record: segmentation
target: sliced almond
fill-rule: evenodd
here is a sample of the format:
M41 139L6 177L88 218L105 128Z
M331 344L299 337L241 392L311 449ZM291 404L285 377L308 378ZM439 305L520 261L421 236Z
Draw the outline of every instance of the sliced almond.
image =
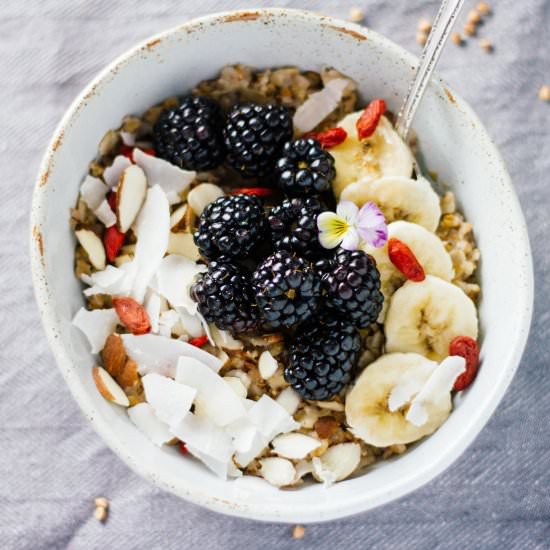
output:
M343 404L336 401L315 401L314 403L320 408L337 412L342 412L345 410L345 406Z
M89 229L81 229L74 232L76 237L87 254L90 261L94 268L98 270L104 270L106 266L106 256L104 246L100 238L96 233Z
M200 252L194 241L192 233L176 233L170 232L167 252L170 254L175 254L186 257L194 261L200 260Z
M122 389L108 372L104 368L95 366L92 370L93 378L97 388L101 395L107 400L124 407L129 407L129 401L127 396Z
M117 267L119 267L127 263L132 261L132 256L131 256L127 254L126 254L121 255L116 257L114 262Z
M214 324L210 324L209 328L216 347L224 349L235 350L239 350L243 348L243 343L239 340L235 339L228 331L218 329Z
M222 379L228 384L238 397L245 399L247 396L247 389L239 377L226 376Z
M265 381L274 375L278 367L278 363L276 359L272 355L269 351L265 351L259 356L258 366L260 374Z
M355 443L343 443L331 447L319 458L313 458L314 473L315 478L327 484L342 480L350 476L359 467L361 456L361 449L359 444Z
M275 437L271 443L274 451L278 455L285 458L294 459L303 459L310 453L321 446L321 442L316 438L300 433L286 433Z
M188 208L188 204L184 204L179 207L171 214L170 219L170 228L173 230L177 230L184 229L186 224L185 223L185 215Z
M261 468L260 473L263 478L271 484L277 487L289 485L293 483L296 477L296 471L293 464L287 459L275 457L260 459Z
M118 225L121 232L126 233L134 222L142 206L145 199L147 188L147 182L144 171L138 165L131 165L125 169L122 175L118 186L117 193L116 210Z
M193 211L199 217L206 206L218 198L224 195L224 193L222 189L216 185L209 183L202 183L193 188L189 193L187 199L189 205Z

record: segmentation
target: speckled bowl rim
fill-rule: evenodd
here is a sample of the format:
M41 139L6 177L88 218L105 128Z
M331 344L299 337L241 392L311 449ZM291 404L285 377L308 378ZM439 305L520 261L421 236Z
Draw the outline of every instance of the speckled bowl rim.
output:
M185 32L200 31L201 26L223 24L230 21L282 17L299 19L317 24L327 24L361 40L367 32L368 39L380 44L398 58L405 59L412 67L418 63L417 58L378 33L349 22L301 10L275 9L235 10L213 14L194 19L146 39L114 60L90 82L69 107L55 130L42 160L33 196L30 233L31 265L35 295L50 348L73 396L95 430L118 456L133 470L156 485L194 503L224 514L263 521L302 523L325 521L350 516L384 504L410 493L438 476L458 458L480 432L501 400L516 371L526 344L532 316L534 288L532 259L526 225L517 196L514 191L504 163L493 142L470 107L452 90L452 96L467 118L475 123L481 136L494 148L494 156L514 204L510 205L515 211L525 256L525 272L524 306L521 312L521 326L526 328L517 337L507 363L507 372L491 401L484 404L470 430L462 434L452 447L442 452L434 466L412 479L404 479L399 488L374 497L350 499L349 504L331 508L321 517L293 509L284 510L244 507L200 491L177 488L162 480L152 468L133 460L97 410L87 394L78 388L77 377L72 371L72 362L59 338L59 324L55 313L54 300L50 295L44 261L44 246L41 229L44 216L43 199L46 195L40 192L47 179L49 169L55 161L56 153L67 126L99 84L144 49L155 45L171 35ZM451 90L441 79L435 78L431 81L449 96Z

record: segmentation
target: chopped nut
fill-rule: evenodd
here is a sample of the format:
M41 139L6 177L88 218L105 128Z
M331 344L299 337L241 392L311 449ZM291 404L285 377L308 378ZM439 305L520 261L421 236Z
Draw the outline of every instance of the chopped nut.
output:
M426 33L418 32L416 35L416 42L421 45L425 45L427 41L427 35Z
M463 29L464 34L468 36L475 36L477 32L477 27L475 24L471 23L466 23Z
M550 86L546 85L544 85L539 89L538 96L541 101L550 101Z
M116 131L110 129L104 136L101 140L99 146L99 152L102 156L110 154L113 150L119 146L121 142L120 134Z
M486 39L482 39L479 41L479 45L481 48L482 49L488 53L489 53L493 51L493 46L491 42Z
M432 26L431 21L426 18L422 18L418 21L417 30L424 34L431 32Z
M358 23L363 21L364 19L364 13L360 8L356 7L352 7L349 11L348 19L352 22Z
M322 439L327 439L337 430L339 425L337 421L334 417L330 416L323 416L315 422L314 428L318 436Z
M481 16L479 12L475 10L471 10L468 15L468 23L472 23L476 25L481 22Z
M296 539L300 539L304 537L305 533L305 529L304 527L300 525L296 525L293 529L292 534L293 538Z
M451 35L451 40L454 44L459 45L461 45L463 40L462 39L461 35L457 32L453 32Z
M94 516L97 520L101 522L105 522L108 516L109 502L105 497L97 497L94 502L95 505Z
M489 5L485 2L479 2L476 8L476 10L479 14L483 15L487 15L491 13L491 9Z

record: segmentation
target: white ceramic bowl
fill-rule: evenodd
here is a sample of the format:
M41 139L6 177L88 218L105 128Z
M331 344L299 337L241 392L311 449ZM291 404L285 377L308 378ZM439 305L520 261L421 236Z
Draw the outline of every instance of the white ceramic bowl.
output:
M525 222L508 175L497 150L473 111L441 81L431 83L414 125L430 169L451 185L473 227L482 256L481 275L483 298L480 310L482 333L482 367L476 380L445 424L437 432L399 458L376 465L361 477L344 481L326 491L319 483L294 491L259 489L253 479L248 483L222 482L196 461L185 460L172 449L157 449L130 423L125 411L106 402L97 392L90 373L94 361L80 333L71 327L71 318L83 302L80 284L73 276L74 239L69 227L69 208L75 204L80 183L105 131L118 125L125 114L141 112L163 98L186 91L202 79L212 77L226 64L241 62L256 67L297 65L307 70L330 64L356 80L365 98L384 97L393 111L397 111L416 63L416 58L373 31L342 21L305 12L288 10L263 10L212 15L192 21L157 36L125 53L91 82L66 112L45 154L34 195L32 210L32 266L36 295L49 342L59 366L77 402L102 438L130 467L159 486L193 502L223 513L264 520L300 523L333 519L364 511L397 498L425 484L452 464L478 434L500 401L520 361L530 326L533 296L532 264Z

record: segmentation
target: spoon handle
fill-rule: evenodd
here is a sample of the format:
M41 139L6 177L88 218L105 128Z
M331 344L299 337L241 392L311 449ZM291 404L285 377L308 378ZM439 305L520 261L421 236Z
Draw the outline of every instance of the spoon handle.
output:
M421 56L419 65L407 93L397 118L396 129L399 135L406 141L413 120L426 88L451 30L464 4L464 0L442 0L440 8L433 23L432 28Z

